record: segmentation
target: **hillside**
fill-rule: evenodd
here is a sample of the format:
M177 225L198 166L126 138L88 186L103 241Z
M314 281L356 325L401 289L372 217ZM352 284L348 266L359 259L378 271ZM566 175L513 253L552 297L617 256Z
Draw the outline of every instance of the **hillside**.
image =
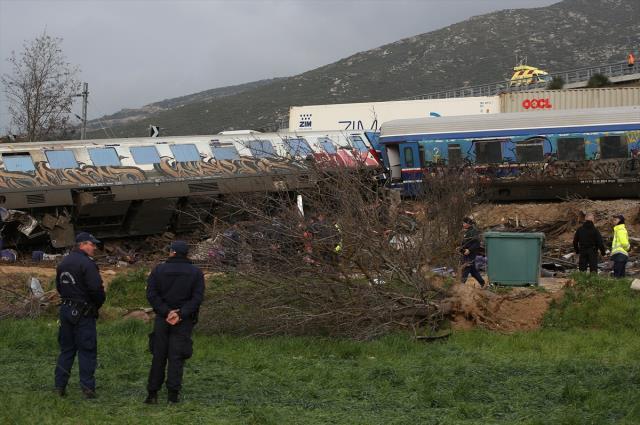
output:
M221 87L175 98L167 99L149 104L137 109L123 109L113 114L104 116L98 119L87 121L88 131L96 130L100 130L104 127L116 127L133 122L144 120L160 112L179 109L187 104L198 103L205 103L227 96L236 95L265 85L272 84L280 79L274 78L237 85Z
M113 130L118 137L126 137L146 134L149 125L154 124L168 128L167 135L214 133L222 130L243 128L273 129L278 118L284 118L292 105L388 100L408 97L441 89L492 82L508 76L516 55L529 57L527 62L551 71L555 71L624 60L630 40L640 40L640 3L636 0L565 0L544 8L505 10L474 17L438 30L405 39L348 57L336 62L292 77L279 79L250 88L231 95L197 98L201 94L192 95L193 101L172 103L177 99L164 101L165 107L156 111L150 110L142 118L117 125ZM95 132L88 136L105 137Z

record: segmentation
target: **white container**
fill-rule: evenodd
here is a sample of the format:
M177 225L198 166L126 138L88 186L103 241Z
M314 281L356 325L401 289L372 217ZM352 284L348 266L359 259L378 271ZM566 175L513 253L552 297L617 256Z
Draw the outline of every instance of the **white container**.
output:
M289 131L319 131L342 130L348 131L359 130L365 130L378 131L384 122L397 119L447 116L487 114L499 113L500 109L498 96L490 97L477 97L442 99L410 100L379 102L298 106L291 107L289 113Z

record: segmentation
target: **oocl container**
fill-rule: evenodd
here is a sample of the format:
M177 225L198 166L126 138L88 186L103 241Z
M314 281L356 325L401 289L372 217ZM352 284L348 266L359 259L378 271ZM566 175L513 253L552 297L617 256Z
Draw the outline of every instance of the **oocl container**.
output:
M615 107L636 106L640 105L640 87L614 87L612 88L578 89L562 90L537 90L506 93L500 95L500 112L518 112L550 110L582 109Z

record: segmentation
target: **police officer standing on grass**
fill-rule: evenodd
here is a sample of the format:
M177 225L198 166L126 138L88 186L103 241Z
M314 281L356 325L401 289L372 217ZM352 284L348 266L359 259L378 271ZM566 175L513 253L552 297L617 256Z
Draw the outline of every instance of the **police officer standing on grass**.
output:
M105 300L105 294L99 270L92 258L99 242L92 234L82 232L76 235L75 246L57 267L56 276L56 288L61 297L59 337L60 352L57 362L55 372L55 389L59 396L66 396L66 388L76 353L78 353L80 384L85 398L91 399L96 397L96 386L94 374L97 364L97 343L96 322L98 311Z
M602 237L600 233L594 224L594 216L591 212L585 215L585 220L583 224L575 233L573 243L575 253L579 255L579 270L583 272L586 271L588 265L590 273L598 273L598 249L604 257L606 252Z
M153 356L148 381L148 394L144 402L148 404L156 404L158 393L165 379L165 369L168 363L166 384L168 391L168 403L178 403L182 380L184 361L192 356L192 343L191 336L204 295L204 279L202 271L191 263L187 257L188 245L183 241L175 241L170 244L169 258L154 268L148 277L147 298L156 314L153 331L149 339L151 352Z

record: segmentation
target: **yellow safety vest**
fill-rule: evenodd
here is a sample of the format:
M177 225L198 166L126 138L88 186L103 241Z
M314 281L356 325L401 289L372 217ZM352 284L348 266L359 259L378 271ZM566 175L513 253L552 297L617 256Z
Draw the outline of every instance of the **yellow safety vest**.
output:
M338 243L334 248L334 253L338 254L341 253L342 249L343 249L342 238L342 233L340 225L336 223L334 226L340 239Z
M624 224L619 224L613 227L614 232L612 244L611 255L620 253L628 256L628 250L630 249L630 245L627 231Z

